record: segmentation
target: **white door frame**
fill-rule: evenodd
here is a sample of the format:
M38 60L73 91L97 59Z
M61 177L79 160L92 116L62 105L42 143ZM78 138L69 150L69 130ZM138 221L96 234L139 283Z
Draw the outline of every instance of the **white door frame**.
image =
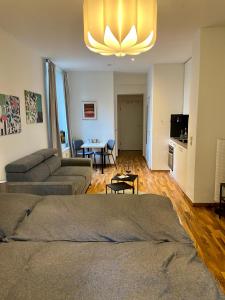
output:
M116 94L116 98L115 117L115 122L116 126L115 133L116 146L115 144L116 152L116 156L118 156L118 97L121 96L142 96L143 110L143 142L142 155L145 156L146 146L146 101L145 94L143 93L128 93L122 94L124 93L118 93L120 94Z

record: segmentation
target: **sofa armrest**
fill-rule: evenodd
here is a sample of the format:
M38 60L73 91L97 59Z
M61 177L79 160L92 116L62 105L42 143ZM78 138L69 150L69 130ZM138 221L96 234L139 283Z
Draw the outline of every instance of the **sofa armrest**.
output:
M63 158L65 159L61 159L61 166L87 166L92 168L92 160L88 158Z
M24 193L40 195L71 195L75 194L75 190L76 190L75 184L71 182L8 182L7 185L7 191L10 193Z

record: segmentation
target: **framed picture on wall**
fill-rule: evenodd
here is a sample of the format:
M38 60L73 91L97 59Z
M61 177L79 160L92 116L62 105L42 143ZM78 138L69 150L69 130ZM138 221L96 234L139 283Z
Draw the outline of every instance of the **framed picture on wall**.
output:
M25 96L26 117L26 120L27 124L38 123L43 123L43 119L42 102L42 96L39 94L29 91L25 90L24 92Z
M21 125L20 106L20 101L18 97L9 95L1 94L0 95L0 136L2 136L19 133L21 132Z
M83 101L82 104L82 119L85 120L96 120L97 118L97 109L96 105L97 106L95 101Z

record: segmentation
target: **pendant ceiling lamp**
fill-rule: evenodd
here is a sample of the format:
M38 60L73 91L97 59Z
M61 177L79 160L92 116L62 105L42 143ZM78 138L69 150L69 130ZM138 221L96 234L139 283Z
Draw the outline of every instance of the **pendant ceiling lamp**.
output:
M156 40L157 20L157 0L84 0L83 8L84 18L84 38L86 46L93 52L108 56L111 55L115 55L121 57L127 55L138 55L151 49L154 45Z

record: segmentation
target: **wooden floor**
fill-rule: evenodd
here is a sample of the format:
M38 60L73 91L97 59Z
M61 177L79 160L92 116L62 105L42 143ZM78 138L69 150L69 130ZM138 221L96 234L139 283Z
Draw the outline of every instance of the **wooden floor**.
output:
M136 151L122 151L117 159L117 170L113 166L105 168L105 174L101 174L100 170L94 171L92 184L88 191L89 194L94 193L100 193L105 191L105 184L110 182L111 178L118 172L124 172L128 164L134 174L139 174L139 191L147 193L152 193L167 196L170 198L177 213L185 229L194 242L200 257L204 261L208 268L214 275L221 285L221 286L225 293L225 219L224 217L220 220L214 212L212 208L192 207L179 187L168 172L151 172L148 168L145 161L140 152Z

